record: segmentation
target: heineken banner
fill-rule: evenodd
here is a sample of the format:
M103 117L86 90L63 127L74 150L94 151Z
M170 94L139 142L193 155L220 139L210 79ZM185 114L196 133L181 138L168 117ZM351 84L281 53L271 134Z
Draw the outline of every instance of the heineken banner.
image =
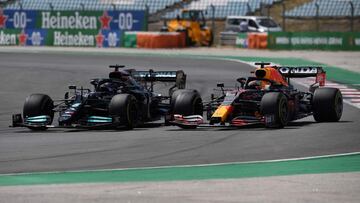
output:
M6 29L4 30L0 30L0 46L8 45L6 46L15 45L19 45L23 46L27 45L34 46L39 46L46 45L47 34L47 30L41 29L29 29L25 30L17 29Z
M88 46L105 47L118 47L122 44L121 41L122 32L118 30L111 30L113 31L106 30L102 30L98 31L94 30L72 30L68 31L54 30L50 30L48 36L48 43L45 45L52 46L79 46L84 47Z
M271 49L313 49L336 50L360 50L360 33L350 32L293 32L270 32L268 36L268 48Z
M0 28L13 29L61 29L70 30L74 29L79 30L81 29L86 30L97 30L101 29L112 30L116 30L143 31L146 26L145 11L46 11L24 10L7 10L1 11L0 9Z
M121 44L122 34L119 30L102 30L98 31L94 30L72 30L68 31L58 30L34 29L6 29L4 30L0 30L0 46L3 45L38 46L65 46L98 47L120 47Z
M108 47L118 47L122 45L122 36L124 31L145 31L147 22L145 11L46 11L24 10L0 10L0 45L15 45L40 46L44 45L49 46L85 46Z

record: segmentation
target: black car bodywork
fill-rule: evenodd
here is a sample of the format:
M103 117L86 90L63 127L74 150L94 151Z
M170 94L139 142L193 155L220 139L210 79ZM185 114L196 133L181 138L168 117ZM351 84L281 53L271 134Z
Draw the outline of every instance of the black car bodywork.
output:
M26 98L23 110L23 115L14 113L13 118L12 127L27 127L33 130L44 130L50 127L73 128L73 127L84 128L115 127L124 126L129 129L144 123L159 120L164 116L166 123L171 117L174 104L175 106L176 97L180 96L185 92L197 92L184 89L186 84L186 74L182 71L155 71L151 70L145 71L137 71L133 69L122 70L123 66L115 65L109 67L116 69L109 74L109 78L100 78L91 80L93 89L78 88L75 86L69 86L70 92L66 92L64 99L53 101L49 96L42 94L33 94ZM154 88L158 83L164 84L167 89L166 95L155 93ZM57 126L52 125L55 111L59 113Z

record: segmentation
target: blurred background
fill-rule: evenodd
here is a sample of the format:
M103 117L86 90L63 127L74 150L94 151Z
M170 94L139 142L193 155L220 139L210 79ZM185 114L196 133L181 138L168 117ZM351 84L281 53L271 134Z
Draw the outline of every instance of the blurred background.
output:
M131 47L146 48L174 48L194 46L234 46L242 48L269 49L306 49L359 50L360 42L360 0L0 0L0 24L1 36L0 45L57 46ZM26 38L19 38L19 34L25 34Z

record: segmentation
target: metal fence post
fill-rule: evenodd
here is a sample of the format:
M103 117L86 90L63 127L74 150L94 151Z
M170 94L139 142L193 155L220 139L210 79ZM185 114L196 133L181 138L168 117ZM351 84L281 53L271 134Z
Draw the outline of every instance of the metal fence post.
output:
M215 38L214 35L216 33L215 30L215 7L212 3L211 5L212 15L212 26L211 24L212 30L211 28L212 34L211 32L213 39Z
M353 32L354 31L353 27L354 19L354 6L352 1L349 1L349 3L351 7L351 11L350 26L350 31Z
M50 2L49 1L49 6L51 11L55 10L54 9L54 7L52 3Z
M85 11L85 7L84 3L80 3L80 5L82 9L82 11Z
M316 9L316 30L318 33L319 29L319 5L316 1L315 5Z
M282 3L282 25L283 31L286 31L286 18L285 14L286 6L284 0Z
M247 13L248 15L251 11L251 7L249 3L247 3Z
M148 31L149 19L149 8L148 4L145 4L145 18L146 20L145 31Z

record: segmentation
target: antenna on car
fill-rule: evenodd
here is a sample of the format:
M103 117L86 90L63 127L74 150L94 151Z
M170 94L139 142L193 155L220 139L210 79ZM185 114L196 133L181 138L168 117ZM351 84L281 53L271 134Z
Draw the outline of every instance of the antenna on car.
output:
M266 66L271 64L268 62L256 62L255 65L259 65L261 67L259 68L264 68Z
M116 73L119 69L120 68L124 68L125 66L126 65L121 65L115 64L117 65L110 65L109 68L114 68L115 70Z

